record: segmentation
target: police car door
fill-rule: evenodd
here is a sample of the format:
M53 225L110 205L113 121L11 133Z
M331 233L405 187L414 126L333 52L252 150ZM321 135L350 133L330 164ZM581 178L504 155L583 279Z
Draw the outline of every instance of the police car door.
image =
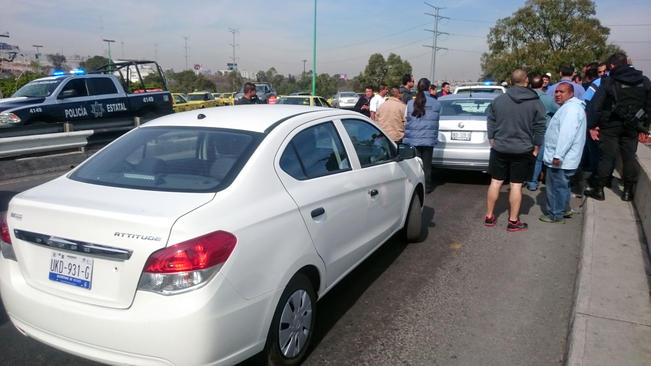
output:
M90 108L89 112L92 119L101 118L111 118L124 117L129 114L127 103L127 99L120 94L112 78L104 76L95 76L87 78L87 85L90 98Z
M88 92L86 85L86 78L70 78L64 85L56 97L58 108L57 119L62 122L72 122L93 119L91 113Z

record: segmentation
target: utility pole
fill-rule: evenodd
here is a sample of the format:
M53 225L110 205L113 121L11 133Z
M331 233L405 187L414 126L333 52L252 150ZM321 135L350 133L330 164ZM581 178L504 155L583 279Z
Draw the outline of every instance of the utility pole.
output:
M110 39L103 39L103 41L107 43L108 49L108 60L110 65L112 63L111 54L111 50L110 45L111 43L115 43L117 41ZM62 53L63 55L63 52Z
M188 49L187 42L188 38L187 36L183 36L185 43L185 70L188 70Z
M232 46L232 55L231 59L232 63L232 70L236 70L238 69L236 59L236 47L240 46L236 43L236 33L239 33L239 29L232 28L228 28L229 32L233 33L232 34L233 40L230 46Z
M438 36L444 34L446 35L450 33L442 32L438 31L439 19L451 19L448 17L440 16L439 11L443 8L432 5L424 1L424 4L434 9L435 13L434 14L428 13L424 14L434 17L434 30L426 29L424 31L432 32L433 36L432 45L424 45L424 47L432 48L431 67L431 72L430 76L431 78L431 82L434 83L435 81L436 54L440 50L447 50L447 48L439 47L437 46Z
M305 76L306 70L306 65L307 59L304 59L302 60L303 64L303 73L302 78L306 77Z
M36 56L35 56L37 63L37 72L40 76L41 73L40 62L40 54L39 49L43 47L44 46L40 45L35 44L31 46L36 49Z
M317 0L314 0L314 13L313 36L313 59L312 82L312 96L316 95L316 42L317 20Z

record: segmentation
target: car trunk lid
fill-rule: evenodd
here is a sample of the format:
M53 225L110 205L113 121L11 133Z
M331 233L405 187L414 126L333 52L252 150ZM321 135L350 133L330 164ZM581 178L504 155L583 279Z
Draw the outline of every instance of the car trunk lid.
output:
M66 299L113 308L127 308L132 303L145 262L151 253L166 246L170 231L174 223L179 217L211 200L215 193L186 193L139 190L110 187L79 182L62 177L20 194L12 200L9 208L10 226L18 239L13 244L21 271L27 283L37 289Z

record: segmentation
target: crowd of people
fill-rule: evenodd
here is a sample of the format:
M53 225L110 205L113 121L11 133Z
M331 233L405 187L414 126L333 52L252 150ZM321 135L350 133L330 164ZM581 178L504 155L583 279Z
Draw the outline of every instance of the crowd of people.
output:
M580 74L576 74L572 66L562 66L559 71L560 80L550 86L551 74L531 75L520 69L512 71L511 86L504 95L498 96L488 108L487 131L491 148L489 166L491 181L487 194L487 207L484 221L486 226L495 226L497 222L494 209L501 187L506 180L510 183L508 231L525 231L528 225L520 220L519 213L523 185L534 192L544 175L546 203L539 220L548 223L562 223L576 213L570 206L571 188L575 187L579 193L598 200L604 200L604 187L610 186L616 158L620 155L623 165L622 177L623 183L622 201L632 201L639 173L635 160L638 140L648 135L651 112L651 81L629 63L626 54L620 52L613 55L604 63L592 63L585 66Z

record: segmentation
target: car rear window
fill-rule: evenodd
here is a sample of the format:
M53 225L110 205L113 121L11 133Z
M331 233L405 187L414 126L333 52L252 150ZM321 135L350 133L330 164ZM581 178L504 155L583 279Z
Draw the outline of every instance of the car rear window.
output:
M486 116L488 107L491 104L492 100L488 99L468 99L464 100L439 100L441 107L440 116Z
M303 105L310 105L310 101L309 98L294 97L290 98L284 97L282 97L277 100L276 104L282 104Z
M222 190L230 184L262 138L262 134L238 130L206 128L170 127L144 127L127 134L96 154L71 175L71 179L88 183L136 189L187 192L208 192Z

